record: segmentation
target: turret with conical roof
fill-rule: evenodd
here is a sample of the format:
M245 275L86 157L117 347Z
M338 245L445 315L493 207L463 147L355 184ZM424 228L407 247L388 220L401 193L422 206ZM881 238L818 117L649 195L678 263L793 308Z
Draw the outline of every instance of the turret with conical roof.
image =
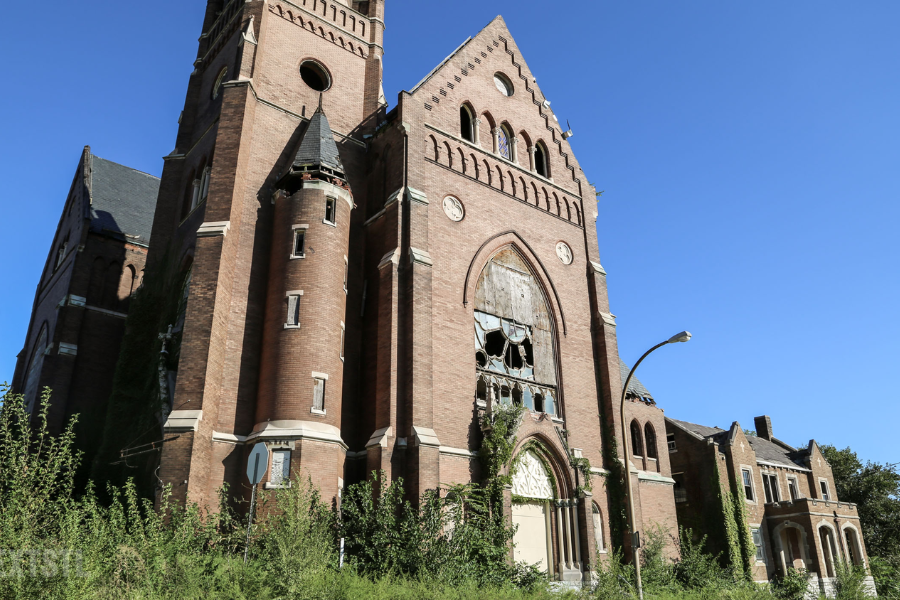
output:
M278 187L292 194L302 185L298 182L305 180L316 179L330 182L338 186L349 190L340 155L331 127L322 107L320 98L320 104L310 120L303 135L286 174L279 178Z

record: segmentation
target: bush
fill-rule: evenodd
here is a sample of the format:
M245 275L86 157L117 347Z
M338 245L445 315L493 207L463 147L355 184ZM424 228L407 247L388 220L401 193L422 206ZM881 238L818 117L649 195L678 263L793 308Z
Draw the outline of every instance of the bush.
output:
M805 600L808 592L810 575L806 570L798 570L793 567L788 567L787 573L780 577L777 577L773 586L774 595L781 600Z
M842 562L836 565L835 576L833 581L836 600L863 600L870 598L865 587L865 581L867 574L864 568Z
M883 558L881 557L870 557L870 568L876 584L876 589L880 598L886 598L890 600L900 600L900 557Z

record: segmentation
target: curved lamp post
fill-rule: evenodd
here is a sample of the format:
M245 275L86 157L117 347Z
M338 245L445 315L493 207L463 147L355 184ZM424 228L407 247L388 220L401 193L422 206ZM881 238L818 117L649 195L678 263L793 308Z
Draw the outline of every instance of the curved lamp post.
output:
M633 376L638 367L647 356L659 348L668 344L689 341L692 337L689 332L684 331L655 346L643 354L631 370L624 384L621 399L621 415L625 461L626 479L626 485L629 507L629 516L632 532L632 548L639 599L643 600L643 595L641 575L640 553L638 533L632 492L631 475L631 458L629 438L625 417L625 401L628 387Z

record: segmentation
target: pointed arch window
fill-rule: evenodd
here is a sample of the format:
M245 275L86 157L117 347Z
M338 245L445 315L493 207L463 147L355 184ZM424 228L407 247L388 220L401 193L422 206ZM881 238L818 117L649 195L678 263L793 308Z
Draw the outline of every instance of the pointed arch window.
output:
M600 552L605 552L605 547L602 514L596 503L592 503L592 516L595 542L597 550Z
M465 104L460 107L460 116L461 138L474 144L475 141L474 132L474 119L469 109Z
M658 458L656 437L655 430L651 424L647 423L645 426L645 437L646 453L647 458L654 459Z
M632 453L633 457L643 457L643 442L641 432L641 428L637 421L632 421L631 426L632 448Z

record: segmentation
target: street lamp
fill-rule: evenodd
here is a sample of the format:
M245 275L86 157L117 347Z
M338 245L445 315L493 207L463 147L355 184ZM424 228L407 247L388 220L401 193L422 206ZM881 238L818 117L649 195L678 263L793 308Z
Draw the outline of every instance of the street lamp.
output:
M642 355L631 370L624 384L621 399L621 416L625 463L625 475L629 508L629 516L632 532L632 548L639 599L643 600L643 593L641 575L640 553L638 531L635 514L630 471L631 467L631 458L629 440L625 416L625 400L628 387L633 376L638 367L647 356L659 348L668 344L689 341L692 337L689 332L684 331L653 347Z

